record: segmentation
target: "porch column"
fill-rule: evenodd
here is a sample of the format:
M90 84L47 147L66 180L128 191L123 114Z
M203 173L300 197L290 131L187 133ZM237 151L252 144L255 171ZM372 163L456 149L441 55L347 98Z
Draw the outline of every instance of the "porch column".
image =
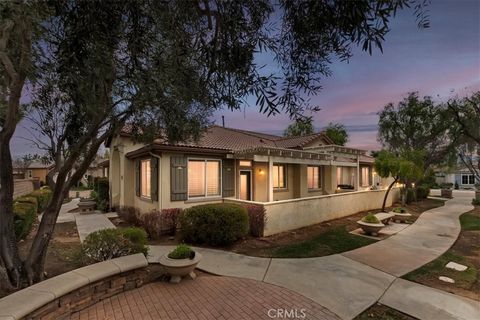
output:
M357 155L357 159L356 174L356 190L358 191L360 187L360 168L359 155Z
M273 162L271 157L269 155L268 160L268 182L267 186L268 190L267 189L268 198L268 202L273 202Z

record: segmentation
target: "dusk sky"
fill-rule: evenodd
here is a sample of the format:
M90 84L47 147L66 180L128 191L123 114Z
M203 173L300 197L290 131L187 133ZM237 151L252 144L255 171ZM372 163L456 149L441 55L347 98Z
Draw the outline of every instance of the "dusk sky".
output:
M400 101L409 91L419 91L421 96L430 95L444 101L453 95L463 96L480 89L480 0L448 1L433 0L430 6L430 29L418 30L412 10L401 11L391 23L391 32L387 35L383 54L377 49L371 56L357 48L353 48L353 56L349 62L335 62L331 67L333 73L331 77L323 80L323 90L312 98L312 104L321 106L322 110L313 115L315 130L320 130L329 122L341 122L347 126L350 138L348 145L370 150L381 148L376 140L378 118L377 113L386 103ZM214 118L217 124L221 124L221 115L225 116L226 126L269 133L281 134L290 121L284 114L269 118L259 113L255 106L250 106L241 111L232 112L224 110L216 112ZM30 136L21 123L12 141L13 156L38 152L30 143L21 138Z

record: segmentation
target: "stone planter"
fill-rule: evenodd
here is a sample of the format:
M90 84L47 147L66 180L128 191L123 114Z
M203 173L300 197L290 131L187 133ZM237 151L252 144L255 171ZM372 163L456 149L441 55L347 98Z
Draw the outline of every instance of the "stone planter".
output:
M195 252L195 256L194 259L172 259L168 257L168 254L163 255L158 262L164 267L166 273L171 276L170 283L179 283L183 277L188 276L195 280L196 276L194 270L200 261L202 257L201 253Z
M446 198L452 198L452 189L441 189L441 197Z
M392 211L391 213L395 214L395 216L393 218L394 221L402 223L406 223L408 219L408 218L412 216L410 213L397 213Z
M365 234L370 235L378 235L379 231L385 226L383 223L368 223L360 220L356 222L364 232Z

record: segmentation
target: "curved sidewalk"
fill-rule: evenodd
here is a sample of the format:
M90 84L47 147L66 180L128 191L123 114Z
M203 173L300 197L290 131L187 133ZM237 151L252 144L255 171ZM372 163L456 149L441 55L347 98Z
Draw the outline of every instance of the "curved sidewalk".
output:
M204 257L198 267L202 270L219 275L247 278L280 286L295 291L327 308L343 319L352 319L377 301L413 316L426 319L433 314L441 314L443 319L480 319L480 307L477 301L458 296L397 278L425 264L441 255L453 245L460 231L459 215L474 208L470 204L472 196L468 195L460 195L455 198L447 201L443 207L428 210L412 225L387 239L365 247L340 254L322 257L298 259L276 259L251 257L224 251L200 248L196 248ZM174 248L167 246L152 246L148 260L152 263L158 262L159 257ZM421 298L414 292L421 292Z

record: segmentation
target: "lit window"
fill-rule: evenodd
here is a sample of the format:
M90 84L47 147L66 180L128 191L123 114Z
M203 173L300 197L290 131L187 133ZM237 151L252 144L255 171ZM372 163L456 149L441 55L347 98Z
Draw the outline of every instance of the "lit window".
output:
M307 181L308 189L320 189L321 187L321 180L320 171L321 173L320 167L316 166L308 166L307 169Z
M188 197L203 197L220 196L220 161L216 160L189 160L188 165Z
M239 166L247 167L251 167L251 161L239 161Z
M273 165L273 188L276 189L286 188L287 185L286 180L286 167L283 165Z
M367 167L362 167L361 170L362 186L365 187L369 185L369 168Z
M142 197L149 198L151 197L151 164L150 159L146 159L141 161L141 170L140 168L141 174L140 178L141 184L141 189L140 187L141 195Z

